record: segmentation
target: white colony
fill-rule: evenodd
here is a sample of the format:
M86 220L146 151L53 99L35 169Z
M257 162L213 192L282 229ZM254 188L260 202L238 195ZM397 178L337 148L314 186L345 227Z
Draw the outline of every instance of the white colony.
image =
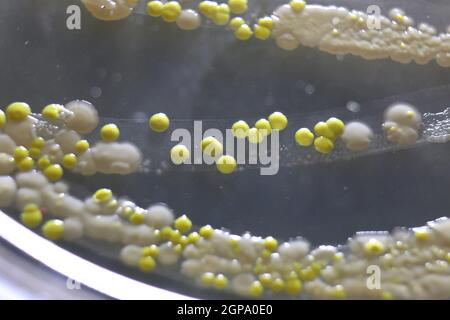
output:
M409 63L414 60L417 64L425 64L434 59L443 67L450 67L450 33L444 33L436 35L432 27L422 24L419 30L413 27L413 20L398 9L391 11L391 19L380 16L380 26L373 25L373 18L362 12L352 11L342 7L315 5L306 5L302 11L298 12L294 11L288 3L277 8L274 13L274 24L273 35L281 48L288 50L294 49L299 45L310 47L317 47L321 50L333 54L352 54L368 59L377 59L388 58L401 63Z
M413 145L417 140L419 135L418 131L422 122L421 114L411 105L404 103L397 103L386 109L384 116L385 121L383 124L383 129L386 133L388 140L401 145Z
M15 180L12 177L8 176L0 176L0 207L6 207L10 206L13 202L16 194L17 188Z
M177 17L176 23L179 28L183 30L193 30L198 28L201 24L201 17L196 11L189 9L185 10L182 10L181 14Z
M4 131L8 136L14 140L17 145L21 145L27 147L29 147L31 143L36 137L36 130L35 126L38 121L37 119L29 115L26 120L22 121L8 121L4 127Z
M355 151L359 151L368 149L370 143L373 137L373 133L369 126L361 122L353 121L355 122L350 122L346 124L344 131L342 135L342 139L349 150Z
M156 204L151 206L147 209L147 213L145 217L145 222L150 226L160 229L164 227L169 226L173 223L174 219L174 214L172 210L167 206L163 204Z
M67 127L81 134L88 134L92 132L98 125L99 121L98 113L96 109L91 103L81 100L75 100L66 104L64 107L72 113L65 121Z

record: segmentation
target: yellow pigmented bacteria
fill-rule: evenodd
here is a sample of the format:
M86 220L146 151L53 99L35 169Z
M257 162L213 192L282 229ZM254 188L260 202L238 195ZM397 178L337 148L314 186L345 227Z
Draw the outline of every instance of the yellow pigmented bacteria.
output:
M270 236L264 239L264 245L265 249L269 250L270 251L274 251L278 246L278 241L274 238Z
M306 5L305 1L299 0L291 0L289 4L292 10L296 12L300 12L303 11Z
M186 162L189 158L190 157L190 153L186 146L182 145L175 145L171 150L170 154L172 162L177 165L180 165Z
M31 110L28 104L21 102L17 102L10 104L6 109L6 111L7 119L13 121L17 121L15 122L26 120L29 115L31 112Z
M75 145L76 152L79 154L82 154L88 150L90 146L89 142L86 140L79 140Z
M214 23L221 26L226 25L227 25L230 19L230 9L228 5L226 4L220 4L216 9L213 14L212 19Z
M241 14L247 11L248 7L248 1L246 0L228 0L228 4L232 13L237 14Z
M329 128L326 122L319 122L314 126L314 130L317 136L322 136L331 140L334 140L336 137L335 133Z
M145 272L149 272L154 270L156 266L156 263L153 257L149 256L143 256L139 261L139 268L140 270Z
M250 286L248 290L248 294L253 297L260 297L264 292L264 288L260 281L254 281Z
M226 276L222 274L219 274L214 278L213 283L214 287L220 290L225 289L228 285L229 282L227 277Z
M43 108L43 109L41 112L42 116L47 120L51 121L55 121L59 119L60 113L62 109L62 106L55 104L50 104Z
M192 223L190 219L185 215L183 215L175 220L175 228L182 234L184 234L188 232L192 227Z
M329 118L326 122L327 127L333 132L336 137L342 135L344 131L345 127L345 125L343 121L337 118L333 117L331 118Z
M244 24L245 24L245 20L243 18L239 17L235 17L230 21L229 25L232 30L235 31L241 26Z
M367 256L370 256L379 255L384 252L384 246L382 242L376 239L372 238L371 237L364 245L364 251Z
M224 174L229 174L235 171L237 166L237 163L235 158L231 156L227 155L224 155L217 159L216 164L218 171Z
M42 228L43 235L48 239L54 241L58 240L63 236L64 230L64 222L60 220L56 219L52 220L50 220L45 223Z
M248 130L248 139L250 143L257 144L261 142L264 138L264 134L263 134L256 128L252 128Z
M51 165L51 161L48 155L44 155L38 159L37 164L39 168L39 169L43 170L49 166Z
M273 28L273 19L270 17L265 17L258 19L258 25L262 27L264 27L270 30L274 29Z
M69 169L73 169L76 167L77 163L77 157L75 154L71 153L69 154L64 155L62 163L64 167L64 168Z
M244 41L250 39L253 34L253 32L250 27L246 24L242 24L234 33L236 38Z
M207 272L203 274L202 273L200 280L203 285L208 286L212 285L214 283L215 277L213 273L211 272Z
M142 251L142 256L150 256L154 258L157 257L160 251L159 247L158 246L153 244L153 245L148 246L143 248Z
M200 236L206 239L208 239L212 237L214 233L214 229L209 225L208 225L201 227L199 231Z
M286 116L283 113L279 112L273 112L268 118L270 125L272 129L280 130L280 131L285 129L286 128L288 124L288 120Z
M98 190L97 190L94 195L94 200L95 200L101 203L105 203L111 200L113 196L112 191L109 189L103 188Z
M34 205L28 205L23 209L25 210L21 213L20 218L23 224L28 227L31 228L35 228L38 226L42 223L43 217L42 213L38 207Z
M182 9L180 4L176 1L170 1L170 2L165 3L162 11L161 16L166 22L172 22L176 21L176 20L181 13Z
M5 126L6 122L6 116L3 110L0 110L0 129L1 129Z
M34 139L31 144L31 147L35 148L40 149L44 148L45 144L45 140L41 137L38 137Z
M19 171L25 172L26 171L30 171L34 166L34 160L30 157L25 157L25 158L20 160L17 164L17 169L18 167Z
M63 175L63 171L62 167L58 164L53 164L46 167L43 172L45 176L46 176L48 180L53 182L59 180Z
M267 40L271 35L271 30L265 27L259 25L255 25L254 28L255 39L256 38L262 40Z
M145 219L145 217L144 213L139 211L138 212L134 211L129 217L129 222L134 225L139 225L143 223Z
M320 152L318 153L326 154L330 153L333 149L334 148L334 144L333 141L325 137L321 136L314 140L314 144L316 151Z
M167 115L163 113L156 113L149 118L149 125L151 129L152 130L159 133L166 131L169 127L170 125L170 121Z
M272 128L270 122L266 119L261 119L257 121L256 120L255 127L259 131L261 135L265 136L270 135Z
M149 1L147 4L147 14L153 17L160 17L163 11L164 5L161 1Z
M116 124L106 124L101 128L100 133L101 139L106 142L112 142L117 140L118 139L120 135L120 131Z
M293 277L286 280L285 288L286 292L290 295L296 295L300 294L302 288L302 284L300 280L297 278Z
M232 125L232 132L235 137L241 139L247 137L249 129L249 125L244 121L243 120L239 120Z
M29 156L29 154L28 149L22 146L18 146L17 148L16 146L13 156L15 161L18 162L23 159Z
M201 149L203 153L208 155L214 157L221 155L223 151L223 145L214 137L210 136L205 138L201 141Z
M295 134L295 142L301 146L306 147L311 146L314 140L314 134L307 128L302 128L298 130L297 130Z

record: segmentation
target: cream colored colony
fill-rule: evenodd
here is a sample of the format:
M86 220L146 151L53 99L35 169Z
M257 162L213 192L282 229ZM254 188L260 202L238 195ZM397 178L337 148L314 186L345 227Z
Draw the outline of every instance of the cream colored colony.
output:
M367 59L379 59L390 58L395 61L406 64L413 61L419 64L426 64L433 60L443 67L450 67L450 35L449 31L438 34L434 27L423 22L414 28L414 21L398 8L390 10L388 17L369 15L363 12L352 10L342 7L307 4L302 0L294 0L278 8L269 16L261 17L252 28L244 16L239 16L248 10L247 0L230 0L220 3L213 1L201 1L197 9L208 19L220 26L228 26L238 39L247 40L253 36L260 40L265 40L272 36L279 47L288 50L293 50L300 46L315 47L332 54L351 54ZM182 30L193 30L199 27L202 22L199 13L193 8L183 8L185 4L174 1L167 2L167 11L162 1L149 1L149 14L154 17L162 16L166 22L175 22ZM82 0L88 10L96 17L103 20L117 20L126 18L137 4L139 0ZM230 12L237 16L231 20Z

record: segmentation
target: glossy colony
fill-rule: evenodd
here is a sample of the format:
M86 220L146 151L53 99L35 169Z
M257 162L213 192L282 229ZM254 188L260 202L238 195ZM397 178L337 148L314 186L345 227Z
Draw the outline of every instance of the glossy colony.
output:
M345 247L323 246L312 248L307 240L299 237L283 242L269 236L262 238L248 233L240 236L207 225L197 228L186 213L176 214L165 204L154 204L144 209L127 198L117 198L111 189L101 188L85 199L80 199L70 193L68 184L63 181L65 169L84 175L97 173L126 175L141 171L144 156L136 146L129 142L120 142L120 126L113 123L106 124L99 129L100 140L95 143L88 142L85 136L96 130L100 122L97 110L89 102L77 100L64 105L53 104L44 108L41 113L34 113L25 102L10 103L0 114L0 208L15 208L19 213L18 217L28 228L39 229L48 240L74 241L83 237L115 243L121 246L120 258L126 265L137 268L144 272L156 272L162 268L179 268L182 274L203 286L251 297L264 297L273 295L330 299L358 298L395 299L418 298L447 298L450 291L450 219L441 218L422 227L409 230L400 228L390 233L382 232L359 233L349 239ZM332 153L334 144L340 139L344 141L349 153L369 148L373 130L361 122L346 123L335 116L316 123L312 129L300 128L292 139L302 146L298 150L314 145L317 153ZM443 121L440 117L432 123L423 123L424 118L415 107L404 103L398 103L387 107L380 129L389 143L412 145L422 131L439 128ZM202 143L205 152L217 152L217 170L225 174L233 173L237 167L234 158L223 154L220 142L207 136ZM368 290L366 283L368 265L378 265L383 273L381 290ZM261 125L263 129L276 130L286 129L288 118L280 112L274 112ZM238 139L245 139L250 129L244 119L231 124ZM165 128L169 120L166 115L156 114L158 128ZM171 153L183 158L185 149L176 144ZM438 138L435 133L434 142L444 142Z
M450 67L450 29L440 33L428 23L421 23L415 25L413 19L402 10L398 8L391 9L386 16L376 16L342 7L307 4L302 0L293 0L279 7L273 12L256 18L247 0L207 1L183 2L185 1L147 1L147 14L154 18L160 18L169 23L175 22L181 30L193 30L198 28L205 22L228 28L238 40L244 41L254 38L262 41L273 38L278 46L285 50L294 50L300 46L315 47L322 51L337 55L352 54L369 60L389 58L400 63L409 63L413 61L419 64L426 64L433 60L443 67ZM140 0L82 0L88 10L97 18L103 20L118 20L128 17L137 6Z

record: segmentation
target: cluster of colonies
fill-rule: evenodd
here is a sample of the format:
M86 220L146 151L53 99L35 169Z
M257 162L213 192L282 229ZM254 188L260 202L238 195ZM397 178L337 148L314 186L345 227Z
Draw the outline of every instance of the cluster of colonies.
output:
M133 144L116 142L120 135L120 129L114 124L106 124L99 129L101 140L92 147L82 136L92 132L99 125L97 110L89 103L77 100L64 105L51 104L34 116L26 103L13 103L0 113L0 207L15 207L20 213L20 220L31 229L41 227L43 235L50 240L77 240L82 236L124 245L119 256L125 264L149 273L159 267L179 266L182 274L195 280L201 285L252 297L269 296L276 293L298 297L304 295L311 297L332 299L357 298L403 299L408 298L446 298L450 292L450 220L442 218L414 230L398 229L391 233L359 233L343 247L321 246L312 250L306 240L298 238L282 243L272 237L261 238L247 234L240 236L207 225L195 230L192 222L185 214L175 218L173 211L163 204L156 204L144 209L127 199L115 197L111 190L103 188L83 200L71 195L67 184L61 181L64 169L85 174L101 173L112 174L128 174L136 171L141 161L140 151ZM330 143L340 136L352 150L367 147L368 128L361 123L347 124L336 118L331 118L324 122L319 122L314 129L318 137L313 141L318 152L328 152ZM399 143L412 143L416 138L422 116L412 107L404 104L397 104L387 109L383 126L389 140ZM242 119L233 124L232 129L237 138L249 138L251 130L257 130L257 135L285 129L289 121L282 113L274 112L266 119L259 119L251 129ZM368 289L366 268L371 265L377 265L382 271L381 289ZM156 132L166 132L171 122L164 113L157 113L149 118L149 127ZM201 141L204 151L221 154L222 147L212 136ZM312 144L314 137L310 130L303 128L296 132L296 141L302 145Z
M254 37L263 41L273 37L279 47L289 51L295 49L300 45L315 47L332 54L352 54L368 59L379 59L388 58L401 63L409 63L413 61L419 64L426 64L433 60L443 67L450 67L450 26L448 32L439 34L433 26L422 22L415 29L413 20L397 7L389 12L389 17L369 15L363 12L332 6L308 5L302 0L293 0L279 7L270 15L255 19L253 15L245 16L249 6L247 0L231 0L221 3L213 1L200 1L197 7L183 8L183 4L177 1L164 2L157 0L147 2L147 13L153 17L160 17L167 22L175 22L182 30L195 30L202 24L202 17L219 26L227 26L239 40L247 40ZM117 20L129 16L139 0L82 0L90 12L100 19L107 20Z

